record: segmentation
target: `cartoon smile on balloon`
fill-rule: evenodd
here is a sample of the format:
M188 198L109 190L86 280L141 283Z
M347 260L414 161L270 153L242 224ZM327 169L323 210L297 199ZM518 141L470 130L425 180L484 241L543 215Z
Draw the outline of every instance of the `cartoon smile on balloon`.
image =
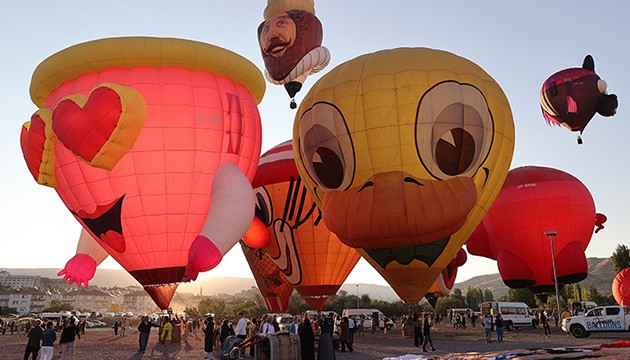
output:
M291 141L287 141L276 146L261 156L259 166L253 182L257 200L256 216L250 229L244 238L247 243L259 243L259 239L263 239L265 255L270 257L285 277L312 308L321 310L330 296L335 295L360 258L359 254L352 248L344 244L322 221L322 214L312 198L308 193L296 169Z
M483 70L470 61L447 52L422 48L401 48L364 55L340 65L321 78L306 96L297 113L294 128L294 146L298 168L307 188L321 207L324 222L346 244L357 249L384 277L405 302L418 302L468 238L497 194L509 168L514 146L514 127L508 101L498 84Z
M21 144L28 168L38 183L53 187L69 210L95 240L141 283L161 308L166 308L179 282L197 278L198 273L213 268L246 231L253 217L255 205L251 184L257 166L261 142L261 124L256 104L261 100L265 87L262 75L253 64L234 53L212 45L187 40L164 38L127 37L103 39L75 45L49 57L35 70L31 85L31 97L39 109L22 128ZM80 256L70 261L66 268L66 278L71 281L85 280L74 269L81 268L72 262L87 261L86 266L96 265Z

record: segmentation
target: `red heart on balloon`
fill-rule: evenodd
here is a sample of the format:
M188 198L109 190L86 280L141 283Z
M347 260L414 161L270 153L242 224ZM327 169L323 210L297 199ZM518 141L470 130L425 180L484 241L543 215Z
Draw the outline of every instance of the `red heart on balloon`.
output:
M23 152L24 158L27 164L29 170L36 181L39 179L39 174L40 168L43 158L44 148L46 139L45 134L45 124L41 117L36 113L31 118L30 125L25 124L22 128L20 140L20 144Z
M95 157L107 142L117 126L121 117L123 108L120 96L116 91L108 87L99 87L92 91L86 101L82 105L69 98L64 99L58 103L52 115L53 120L52 127L57 137L65 147L81 158L89 162Z

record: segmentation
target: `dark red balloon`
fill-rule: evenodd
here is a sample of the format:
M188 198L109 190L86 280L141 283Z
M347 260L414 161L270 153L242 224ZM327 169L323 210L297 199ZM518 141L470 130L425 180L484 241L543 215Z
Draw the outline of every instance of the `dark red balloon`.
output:
M603 116L613 116L619 103L616 95L606 93L606 83L595 73L593 57L587 55L581 68L573 68L562 70L550 76L543 84L540 95L540 103L543 114L548 124L554 124L566 127L572 131L577 131L581 134L596 112Z
M511 170L497 198L466 244L469 253L497 260L499 271L505 284L512 288L528 288L537 293L554 291L550 237L545 232L556 232L553 238L558 280L559 284L575 283L585 279L588 273L588 266L584 252L589 243L597 223L600 227L604 216L595 212L595 205L590 193L583 183L571 175L556 169L533 166L527 166Z

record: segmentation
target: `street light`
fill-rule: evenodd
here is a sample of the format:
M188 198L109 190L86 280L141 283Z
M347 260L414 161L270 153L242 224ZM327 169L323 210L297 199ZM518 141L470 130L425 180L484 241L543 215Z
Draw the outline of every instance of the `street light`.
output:
M359 309L359 284L356 284L357 296L357 309Z
M547 236L549 236L550 240L551 252L552 258L552 262L554 281L556 295L557 305L557 311L559 317L561 313L560 309L559 292L559 290L556 268L556 264L554 246L553 237L557 235L557 232L553 231L543 233Z

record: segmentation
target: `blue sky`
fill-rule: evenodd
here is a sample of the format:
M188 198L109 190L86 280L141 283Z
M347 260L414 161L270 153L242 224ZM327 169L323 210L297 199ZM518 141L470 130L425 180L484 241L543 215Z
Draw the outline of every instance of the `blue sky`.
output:
M426 47L446 50L472 60L488 72L501 85L511 104L516 128L516 146L511 168L526 165L550 166L568 172L580 179L591 190L598 211L608 215L607 228L594 236L587 251L588 256L607 257L620 242L628 245L629 222L630 136L626 130L630 88L629 2L545 1L516 2L510 1L406 1L316 0L315 8L324 28L324 45L331 51L331 64L322 73L345 61L366 53L397 47ZM0 15L0 96L3 112L0 124L0 150L4 165L0 176L1 196L0 209L0 268L31 267L62 267L75 251L80 227L51 189L36 185L26 167L19 145L20 128L36 109L29 96L30 77L38 64L48 56L73 44L105 37L126 36L176 37L206 42L229 49L245 57L263 70L256 34L266 0L164 1L112 1L108 2L49 2L39 1L6 3ZM620 98L618 114L611 118L595 117L585 131L583 146L576 145L576 135L563 128L548 127L543 120L539 106L539 93L542 82L551 74L563 68L579 67L587 53L593 54L597 72ZM259 107L263 125L263 152L291 137L294 112L288 108L288 99L283 88L268 84L266 95ZM236 246L210 274L252 277L239 250ZM457 281L477 275L498 271L493 261L470 256ZM386 284L383 280L363 259L346 282ZM297 98L298 102L321 75L309 77ZM108 259L101 267L120 268L115 261Z

